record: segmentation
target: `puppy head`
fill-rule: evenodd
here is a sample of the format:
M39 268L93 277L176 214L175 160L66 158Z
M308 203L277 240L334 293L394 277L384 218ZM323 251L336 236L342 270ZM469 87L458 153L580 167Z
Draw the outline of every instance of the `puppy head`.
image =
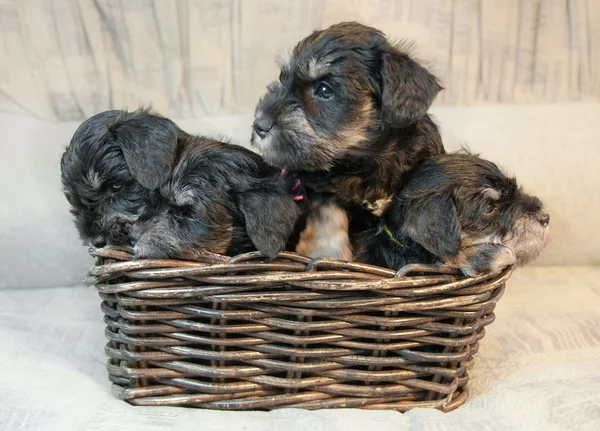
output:
M365 151L390 129L407 127L423 117L441 88L435 77L403 51L400 46L391 44L380 31L357 23L347 22L334 25L324 30L315 32L303 40L295 47L290 62L281 65L280 81L271 83L256 109L252 144L262 152L267 162L275 166L312 171L328 169L334 161L356 150Z
M514 179L506 177L495 164L473 155L457 153L439 156L428 161L416 168L392 210L387 215L390 225L399 227L400 233L410 238L441 259L448 261L477 258L476 250L491 249L486 246L491 244L505 247L514 254L514 262L519 265L527 263L536 257L547 243L549 236L549 215L538 198L528 195L519 187ZM503 261L509 261L506 249L497 248Z
M130 244L131 224L138 218L153 190L165 182L168 178L176 157L178 128L170 120L151 114L147 111L127 112L113 110L101 113L85 121L76 131L61 160L61 176L64 193L72 207L76 226L84 243L99 246L107 244Z

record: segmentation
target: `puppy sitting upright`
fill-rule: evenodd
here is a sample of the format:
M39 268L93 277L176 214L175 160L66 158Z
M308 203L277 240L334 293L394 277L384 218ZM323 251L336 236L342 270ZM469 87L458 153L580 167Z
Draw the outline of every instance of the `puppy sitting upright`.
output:
M314 226L308 231L325 232L347 226L346 210L363 207L378 213L401 186L407 172L426 158L443 153L444 149L436 126L426 113L441 88L434 76L415 61L397 45L392 45L380 31L357 23L345 22L314 33L298 43L289 62L282 65L279 82L271 83L256 109L252 144L260 150L269 164L297 172L311 199L318 201L311 210L322 214L309 215L308 224L328 223L330 227ZM331 257L346 257L349 251L340 251L339 243L331 246ZM311 246L302 246L302 251L315 257ZM319 234L319 249L327 239ZM349 242L337 233L331 236ZM355 217L350 220L351 224L357 221ZM322 250L315 254L328 254Z
M185 133L169 120L142 110L137 112L107 111L85 121L75 133L61 160L63 190L72 207L76 225L84 242L100 247L106 244L133 245L136 258L180 257L193 259L206 251L232 255L257 249L271 257L283 249L298 217L298 209L278 171L266 165L260 156L244 148Z
M522 265L536 258L549 239L549 215L538 198L528 195L521 190L514 179L506 177L495 164L465 152L438 156L425 162L414 170L409 177L406 185L382 215L380 225L369 229L359 237L357 261L397 269L409 263L442 263L458 268L466 275L473 276L490 271L496 272L511 264Z

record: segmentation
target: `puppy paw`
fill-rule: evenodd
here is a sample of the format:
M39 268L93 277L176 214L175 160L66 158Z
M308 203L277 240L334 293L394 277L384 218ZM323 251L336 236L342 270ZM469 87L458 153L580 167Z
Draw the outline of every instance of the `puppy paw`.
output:
M167 241L161 241L157 238L150 236L144 236L133 246L134 259L159 259L168 258L175 255L175 251Z
M194 245L186 244L188 245L183 245L175 257L179 259L195 261L212 264L219 264L226 263L229 259L229 257L224 255L211 252L203 248Z
M516 256L512 249L501 245L493 256L490 262L489 267L492 272L499 272L507 267L516 263Z
M165 258L169 256L167 256L159 250L147 244L140 244L139 242L133 247L134 259L154 259Z
M473 246L467 247L461 250L459 254L452 262L448 262L450 265L458 267L464 274L470 277L475 277L487 273L498 273L507 267L515 264L516 260L515 253L509 248L500 244L479 244Z

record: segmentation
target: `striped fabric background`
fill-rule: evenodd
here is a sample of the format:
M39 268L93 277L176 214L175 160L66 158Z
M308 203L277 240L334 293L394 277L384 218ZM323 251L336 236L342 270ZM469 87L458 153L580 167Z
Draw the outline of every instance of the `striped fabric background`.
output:
M48 120L78 120L104 109L153 104L163 114L180 118L250 112L269 81L278 77L275 57L312 31L342 20L356 20L379 28L394 39L406 38L414 41L417 54L441 79L446 88L437 101L437 105L469 105L485 103L507 103L528 104L600 100L600 0L255 0L0 0L0 111L23 113Z

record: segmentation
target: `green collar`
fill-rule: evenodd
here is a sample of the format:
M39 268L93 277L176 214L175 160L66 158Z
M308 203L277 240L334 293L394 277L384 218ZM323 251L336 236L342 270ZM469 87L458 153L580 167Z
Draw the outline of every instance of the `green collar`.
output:
M397 246L401 248L404 248L404 245L395 238L394 237L388 226L384 223L383 226L383 228L385 232L388 236L391 241Z

